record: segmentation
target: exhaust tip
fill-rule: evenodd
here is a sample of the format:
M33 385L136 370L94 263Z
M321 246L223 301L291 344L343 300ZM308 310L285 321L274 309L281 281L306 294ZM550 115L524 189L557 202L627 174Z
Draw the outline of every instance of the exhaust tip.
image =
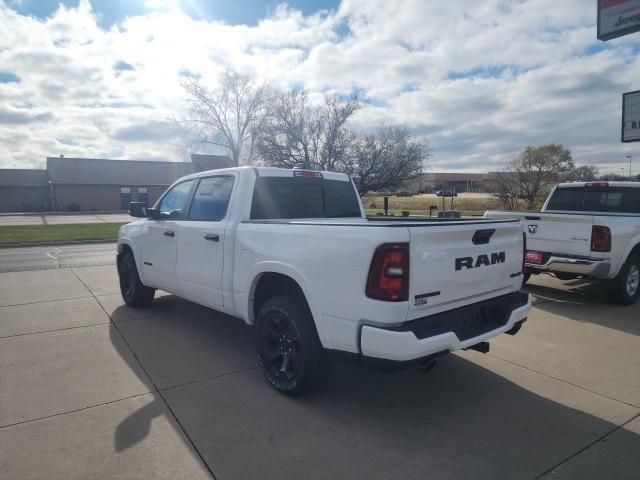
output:
M489 353L490 349L490 345L489 342L481 342L479 343L471 346L464 350L472 350L477 351L484 354Z
M506 334L514 336L515 335L519 332L523 325L523 324L527 319L525 318L517 323L509 330L505 332Z

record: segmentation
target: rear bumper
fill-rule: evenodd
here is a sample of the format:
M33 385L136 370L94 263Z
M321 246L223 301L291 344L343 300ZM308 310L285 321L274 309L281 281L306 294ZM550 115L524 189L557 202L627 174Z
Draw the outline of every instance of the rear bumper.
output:
M369 325L362 325L360 337L360 353L365 357L403 362L415 360L448 351L453 351L467 348L508 331L518 324L526 320L531 307L531 296L524 292L517 292L498 298L408 322L399 327L387 328Z
M526 263L525 266L529 269L535 272L562 272L588 276L599 278L607 278L611 269L611 265L610 260L606 259L578 256L568 256L560 254L549 253L544 256L544 263L540 264L536 264Z

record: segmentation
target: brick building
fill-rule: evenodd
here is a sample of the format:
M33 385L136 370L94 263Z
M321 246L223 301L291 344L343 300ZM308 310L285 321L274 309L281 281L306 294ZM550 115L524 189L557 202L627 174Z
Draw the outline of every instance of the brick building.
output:
M152 206L169 185L182 176L201 171L230 167L234 164L228 156L192 154L190 162L169 162L48 157L45 170L0 169L0 212L13 212L55 210L88 211L92 210L105 211L116 211L127 210L130 201L144 201Z
M50 204L49 193L49 178L46 170L12 169L0 169L0 211L7 212L43 211L48 209Z

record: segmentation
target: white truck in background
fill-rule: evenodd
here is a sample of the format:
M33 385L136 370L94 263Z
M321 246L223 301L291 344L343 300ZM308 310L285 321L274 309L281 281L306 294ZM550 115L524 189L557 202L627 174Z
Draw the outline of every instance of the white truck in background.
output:
M489 350L487 340L501 333L515 334L526 319L531 305L530 294L521 291L524 248L521 220L511 219L481 219L367 220L354 183L344 174L293 169L239 167L205 172L183 177L171 186L151 209L133 202L129 213L141 219L123 226L119 232L117 264L124 303L133 307L149 306L157 288L242 319L253 327L258 362L267 381L281 393L294 394L320 383L327 375L331 358L347 356L365 361L432 365L438 356L459 349Z
M634 304L640 296L640 182L609 182L597 181L561 183L552 190L540 212L509 212L489 211L485 213L485 219L497 219L514 218L522 219L526 236L525 281L533 274L551 273L563 280L579 277L602 280L607 291L622 305Z

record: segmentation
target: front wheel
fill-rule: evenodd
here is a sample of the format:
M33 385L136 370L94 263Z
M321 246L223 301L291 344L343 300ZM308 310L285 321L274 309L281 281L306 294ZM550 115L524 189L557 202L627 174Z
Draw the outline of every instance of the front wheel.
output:
M631 255L626 261L617 277L611 281L610 288L612 294L616 301L623 305L631 305L637 302L640 295L640 257L636 255Z
M145 287L140 280L137 270L134 257L131 251L126 251L118 260L117 268L118 266L119 281L121 293L123 299L127 305L134 308L145 307L149 306L153 301L155 293L155 289L150 287Z
M313 320L307 306L297 296L283 295L268 300L261 308L257 316L255 326L255 338L258 363L267 381L279 392L290 395L296 395L322 383L328 375L330 366L317 334Z

